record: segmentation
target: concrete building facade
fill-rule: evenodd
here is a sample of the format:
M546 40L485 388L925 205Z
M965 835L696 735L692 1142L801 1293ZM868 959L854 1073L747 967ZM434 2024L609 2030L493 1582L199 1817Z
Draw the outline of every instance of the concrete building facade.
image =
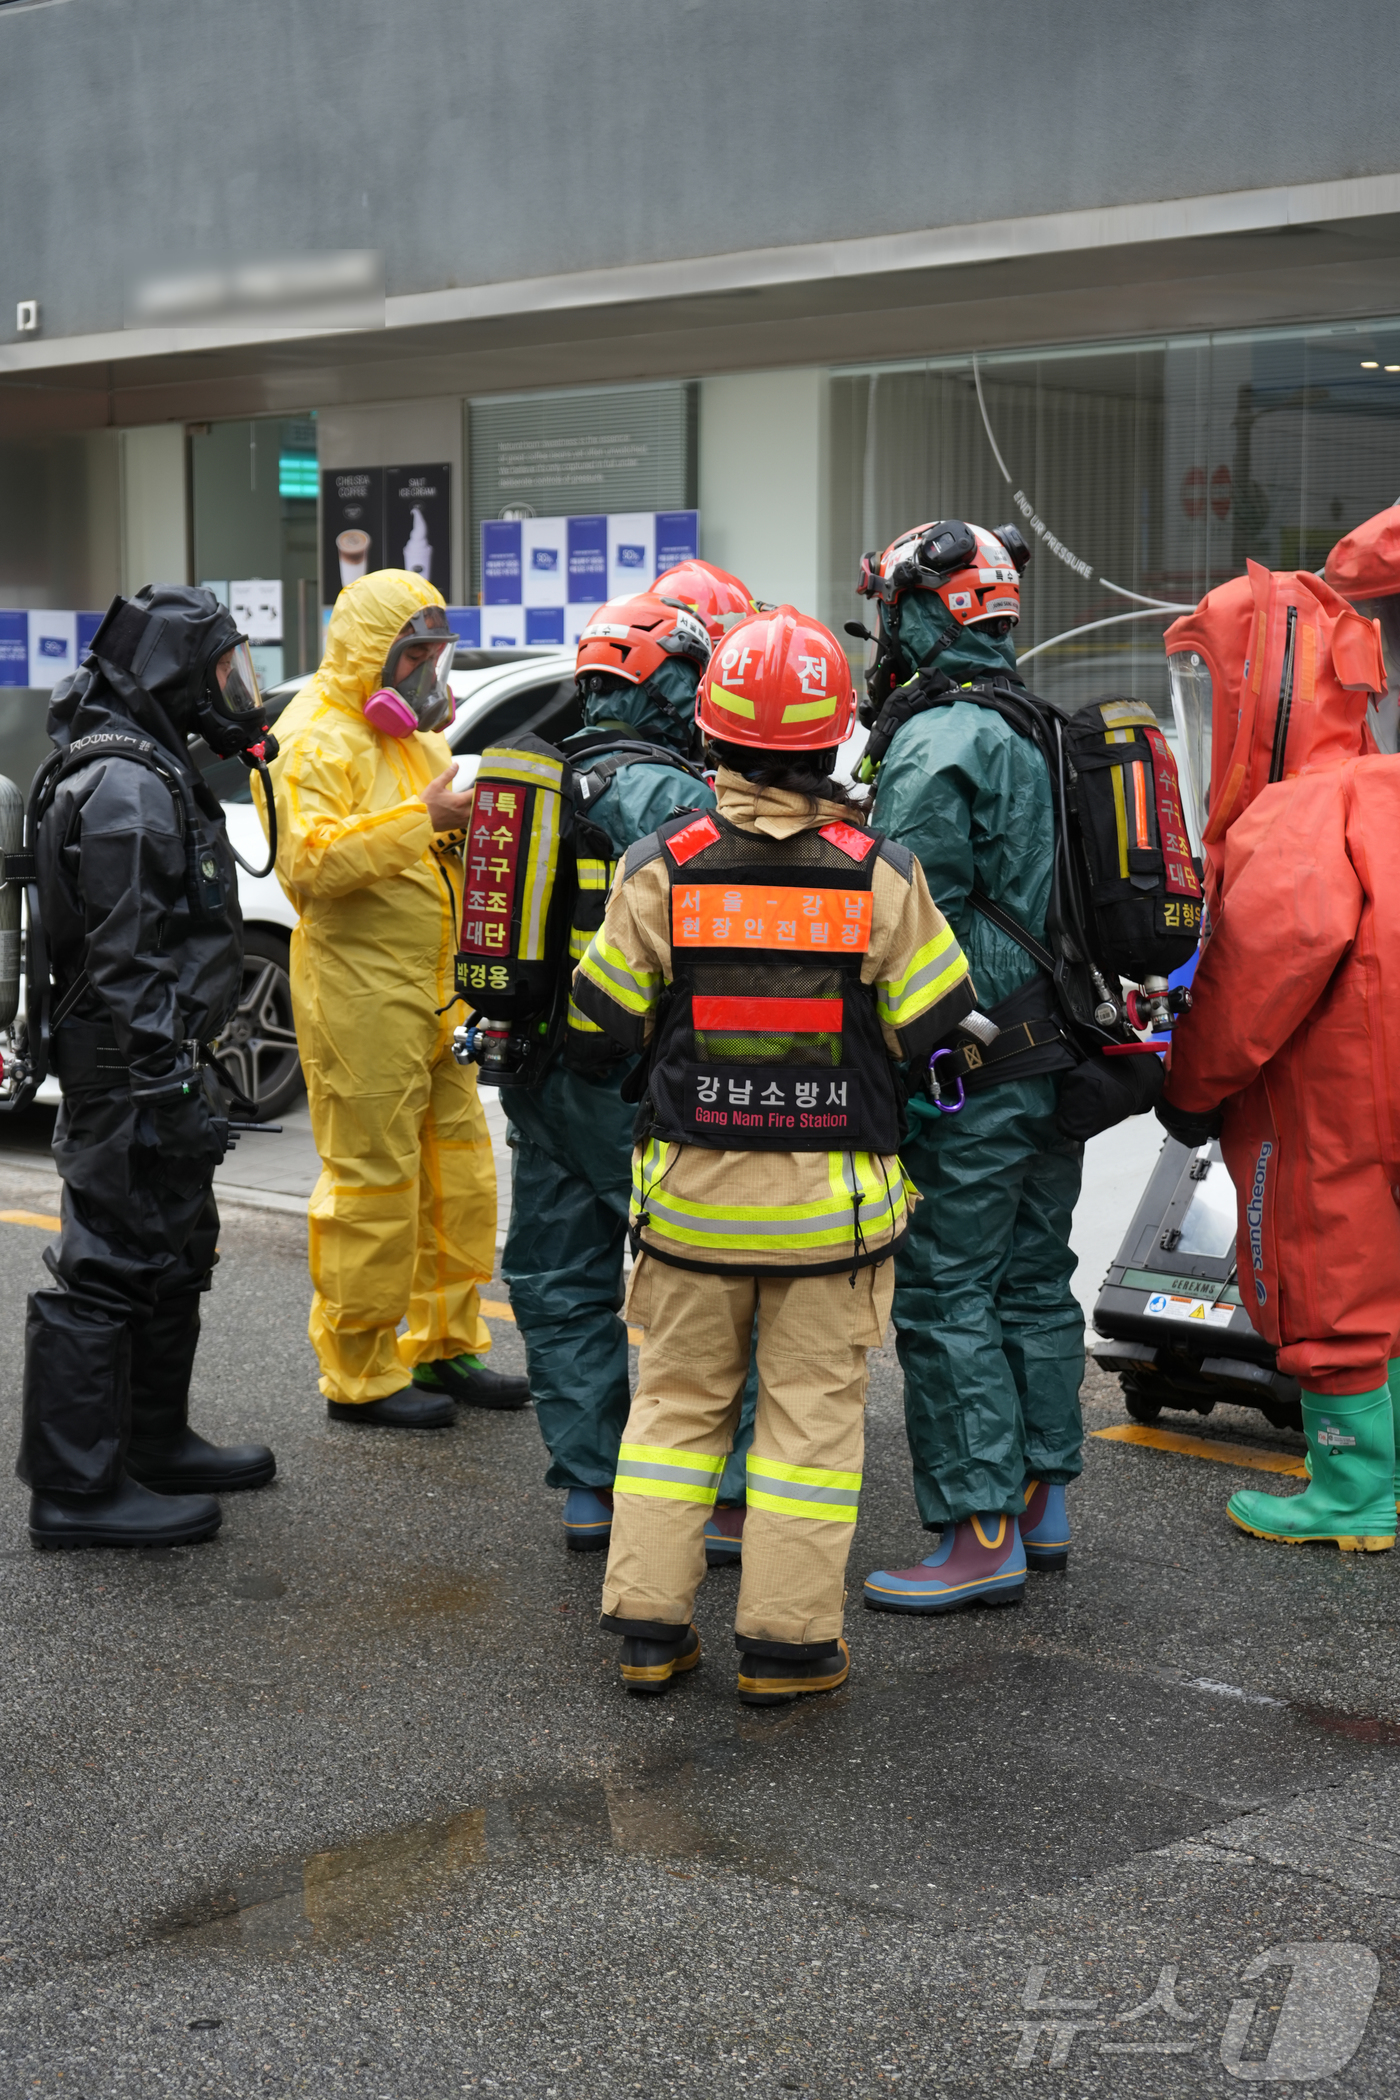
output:
M1186 602L1248 558L1315 567L1339 533L1400 493L1400 32L1384 0L1344 0L1322 20L1300 0L1168 0L1161 6L1010 0L992 12L900 0L532 0L507 11L470 0L246 0L238 9L191 9L185 0L0 0L0 607L94 606L155 576L281 575L286 669L312 657L327 584L315 476L435 462L450 488L451 602L471 604L480 588L479 533L501 488L484 449L539 424L539 458L627 459L635 508L699 507L702 553L837 624L860 610L850 588L860 552L927 516L1016 517L1034 546L1022 639L1027 648L1130 609L1134 619L1045 654L1042 683L1067 693L1159 677L1161 619L1138 601ZM646 435L665 388L684 390L685 462ZM548 495L563 510L601 509L608 461Z

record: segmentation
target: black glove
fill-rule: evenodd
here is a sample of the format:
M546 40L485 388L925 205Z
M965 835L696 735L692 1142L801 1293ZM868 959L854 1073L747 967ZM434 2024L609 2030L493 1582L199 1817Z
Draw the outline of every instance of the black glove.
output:
M1064 1136L1082 1142L1158 1104L1165 1074L1159 1056L1135 1054L1123 1057L1088 1056L1060 1081L1056 1124Z
M1171 1137L1183 1144L1194 1149L1220 1136L1223 1120L1223 1111L1221 1107L1204 1112L1184 1110L1162 1097L1155 1103L1155 1110L1158 1120Z

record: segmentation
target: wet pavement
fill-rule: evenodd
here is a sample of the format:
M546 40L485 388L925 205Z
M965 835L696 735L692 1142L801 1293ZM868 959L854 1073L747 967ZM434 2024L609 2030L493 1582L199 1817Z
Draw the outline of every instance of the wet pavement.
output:
M270 1436L280 1476L263 1494L228 1498L218 1541L173 1553L34 1554L17 1482L0 1485L0 2096L339 2093L421 2100L473 2092L534 2095L1217 2094L1259 2081L1306 2093L1389 2095L1400 2082L1400 1632L1400 1558L1272 1548L1232 1531L1222 1506L1236 1486L1294 1488L1256 1471L1090 1437L1068 1573L1031 1578L1024 1607L926 1622L849 1611L852 1680L835 1696L768 1713L734 1701L733 1572L712 1572L698 1602L705 1663L662 1701L631 1702L616 1684L616 1644L595 1628L601 1558L566 1554L532 1418L474 1413L441 1434L390 1433L327 1422L306 1337L305 1228L294 1213L229 1203L196 1379L195 1422L220 1437ZM917 1557L896 1361L874 1359L867 1479L851 1574ZM15 1448L23 1295L41 1276L42 1224L0 1221L0 1442ZM41 1162L9 1149L0 1163L0 1209L42 1220L57 1190ZM1302 1447L1241 1410L1172 1425L1250 1454ZM1084 1396L1091 1429L1124 1421L1115 1385L1094 1372ZM523 1365L519 1336L496 1321L498 1362Z

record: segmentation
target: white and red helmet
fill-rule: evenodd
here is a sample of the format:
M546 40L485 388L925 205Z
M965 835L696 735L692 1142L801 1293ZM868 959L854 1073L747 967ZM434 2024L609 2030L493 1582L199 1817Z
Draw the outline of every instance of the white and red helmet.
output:
M892 606L907 590L935 591L958 624L971 627L1002 620L1020 623L1020 577L1031 553L1019 530L1011 523L991 530L960 519L929 523L900 534L877 560L872 554L863 557L858 593Z
M669 656L687 657L703 668L710 654L711 640L703 620L685 607L668 604L650 592L610 601L596 609L581 633L576 659L576 677L589 672L606 672L632 684L644 684Z
M785 605L748 617L729 630L715 648L700 682L696 717L706 734L720 741L771 750L823 750L846 741L855 720L855 696L847 656L834 634L815 619Z

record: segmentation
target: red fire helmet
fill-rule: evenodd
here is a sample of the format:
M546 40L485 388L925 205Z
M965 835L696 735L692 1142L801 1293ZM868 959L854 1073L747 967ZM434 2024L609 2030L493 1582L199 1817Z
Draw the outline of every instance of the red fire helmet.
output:
M841 644L825 626L787 604L743 619L718 642L702 677L697 698L697 719L706 734L724 741L767 749L819 750L845 742L855 720L855 696L848 662Z
M678 600L697 614L705 624L713 641L717 641L734 623L757 609L755 600L745 584L735 576L703 560L695 559L679 563L659 576L651 587L651 594L662 599Z
M597 609L582 630L576 659L575 676L591 671L607 672L635 685L645 683L668 656L687 656L703 668L710 656L711 639L702 620L686 609L662 602L656 595L650 593L609 601Z

